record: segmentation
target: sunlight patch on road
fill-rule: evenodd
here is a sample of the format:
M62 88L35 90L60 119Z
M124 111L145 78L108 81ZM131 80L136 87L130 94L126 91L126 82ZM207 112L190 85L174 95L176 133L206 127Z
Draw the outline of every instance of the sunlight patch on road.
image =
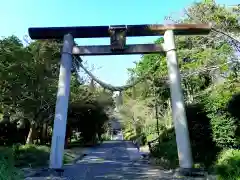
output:
M88 157L87 157L81 160L77 161L77 163L87 162L91 163L89 162L95 162L93 163L100 162L100 163L105 162L105 159L104 158L100 158L96 156L90 156Z
M95 178L104 179L121 179L124 177L122 175L112 174L108 175L100 176L96 176L93 178L97 179Z

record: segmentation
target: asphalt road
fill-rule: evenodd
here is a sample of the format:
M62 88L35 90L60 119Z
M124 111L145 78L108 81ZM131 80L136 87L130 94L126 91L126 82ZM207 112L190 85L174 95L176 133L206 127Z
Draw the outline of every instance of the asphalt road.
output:
M174 179L172 174L173 173L161 170L157 167L150 166L145 160L142 160L141 155L138 150L133 143L129 141L124 141L118 140L116 141L109 141L105 142L97 147L90 149L88 155L74 164L65 166L63 175L60 177L52 176L47 173L43 173L37 177L27 178L29 180L44 180L48 179L63 180L95 180L93 179L102 180L111 180L115 179L124 180L170 180Z
M140 180L144 179L148 180L163 179L173 179L169 173L162 171L157 168L152 167L142 160L141 161L141 156L137 149L131 142L127 141L109 141L104 143L98 147L92 150L86 157L79 161L74 165L66 167L65 170L64 175L67 179L82 180L91 180L95 179L104 180L116 179L127 180Z

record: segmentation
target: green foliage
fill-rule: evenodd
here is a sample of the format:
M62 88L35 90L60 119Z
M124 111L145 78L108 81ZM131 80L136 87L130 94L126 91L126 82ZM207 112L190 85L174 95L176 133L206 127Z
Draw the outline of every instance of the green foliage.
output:
M106 94L94 94L91 92L89 92L89 89L83 88L82 91L83 96L80 97L85 98L87 99L75 99L75 101L70 104L69 109L69 115L68 115L71 120L69 124L73 127L78 129L81 134L82 137L85 142L94 141L96 137L97 134L99 138L105 131L104 126L107 122L109 119L105 108L107 107L111 107L113 104L113 100ZM83 95L86 94L86 96Z
M0 149L0 180L17 180L24 179L17 168L26 167L40 167L48 165L50 149L46 144L51 143L51 139L53 122L53 117L55 109L57 87L58 85L60 50L61 42L47 40L35 41L24 47L20 40L16 36L11 36L0 40L0 99L0 145L6 146ZM80 84L77 78L72 76L68 123L67 134L66 139L70 139L74 131L81 132L81 143L93 140L92 144L99 140L95 136L101 137L105 132L105 125L109 115L109 111L113 106L113 100L110 93L101 93L97 87L96 91L92 92L84 79L80 79ZM72 157L65 153L64 158L64 163L73 161ZM18 143L24 144L26 143L29 145L14 145L13 148L6 148ZM33 143L38 144L45 144L43 145L33 145Z
M111 140L111 136L109 134L105 133L101 135L101 139L99 140L103 141L107 141Z
M238 19L240 17L229 8L219 5L214 1L203 1L193 4L186 10L187 14L178 21L178 19L173 19L174 22L195 23L201 22L212 23L216 31L211 33L207 36L200 36L176 37L176 42L179 66L182 76L182 86L184 95L184 99L187 105L186 109L189 131L194 162L201 166L211 168L217 157L218 152L224 147L239 147L240 121L239 107L240 105L240 89L237 63L229 63L240 58L236 57L235 50L239 50L239 43L230 36L238 37L239 22ZM128 97L125 100L126 108L121 113L128 123L125 123L126 131L126 136L130 139L135 139L139 137L136 133L132 125L135 119L144 119L141 123L141 132L147 136L149 141L155 139L156 131L155 99L158 99L157 104L160 109L157 113L160 124L160 136L157 140L161 143L153 143L152 154L160 159L161 165L164 164L169 167L176 167L178 164L178 159L175 136L174 132L169 132L169 128L174 123L169 121L171 118L169 98L170 98L166 58L163 55L144 55L131 71L130 81L139 77L143 77L148 71L147 80L138 84L135 89L135 95L132 99L133 92L129 91L125 93ZM142 107L137 110L137 106ZM163 40L159 39L157 43ZM146 109L143 113L142 109Z
M227 106L228 111L231 115L231 116L235 118L240 119L240 115L238 105L239 107L240 101L240 92L238 92L234 94L228 104L228 108Z
M215 141L217 142L218 146L225 147L229 147L239 145L238 137L239 138L236 133L237 127L235 124L236 124L236 119L227 117L225 116L215 116L211 118L212 122L213 135Z
M50 148L46 146L26 145L15 145L11 147L0 147L0 180L19 180L24 179L23 176L23 172L18 169L20 168L26 167L30 167L34 168L47 166L48 164L50 152ZM69 154L65 152L64 157L64 163L72 162L73 159L69 157Z
M41 139L40 143L46 143L45 140L49 142L49 137L43 137L43 133L46 136L51 136L51 127L53 124L53 117L55 109L57 87L58 83L60 51L61 42L48 40L34 41L25 48L18 38L13 36L0 40L0 65L1 69L0 74L0 83L1 87L0 92L0 128L1 132L0 139L0 144L6 145L10 145L17 142L24 144L27 138L27 143L30 144L36 142L36 138ZM95 128L85 127L79 121L80 127L86 131L90 128L95 134L104 132L103 123L108 120L108 110L113 107L113 101L111 97L111 93L102 93L97 90L93 93L90 89L85 80L81 79L79 84L78 79L74 76L72 76L70 102L70 106L75 107L76 111L85 111L80 116L87 122L91 122ZM76 124L76 120L70 118L69 124ZM47 129L43 130L43 124L47 125ZM71 128L76 130L76 126Z
M168 130L163 134L164 138L162 137L159 138L161 139L160 143L158 143L154 144L151 150L151 155L158 158L160 162L158 163L160 163L159 165L163 166L165 168L176 168L178 165L178 157L176 141L174 133L171 128L170 130Z
M3 161L9 165L7 166L11 166L19 168L28 167L35 168L40 167L44 167L48 165L48 163L50 155L50 147L41 145L17 145L17 144L10 147L0 147L0 159L4 159L7 161ZM67 163L72 161L73 159L69 157L68 153L65 153L63 159L64 157L64 163Z
M208 112L211 112L216 114L222 111L226 112L227 110L227 105L228 103L231 99L233 95L233 94L237 93L240 89L237 84L231 81L225 81L224 84L213 87L212 88L210 93L208 90L207 94L202 94L206 97L202 100L205 102L206 106ZM208 97L207 97L204 95L208 95Z
M0 138L0 145L12 145L14 143L24 143L25 139L24 135L23 133L21 137L20 135L22 132L17 128L17 124L12 122L1 122L0 125L0 133L1 131ZM10 135L11 133L11 137Z
M60 57L59 44L54 41L35 41L25 48L17 37L13 36L0 40L0 65L1 69L0 76L1 78L0 83L1 87L0 94L0 103L4 117L5 122L9 123L9 121L16 123L24 128L25 127L29 128L29 124L32 124L41 126L42 123L38 123L42 120L47 121L54 111L54 106L56 99L55 95L56 91L56 79L57 75L56 71L57 63ZM31 141L34 138L30 138Z
M203 100L202 101L203 104L199 104L191 105L186 106L186 112L188 123L189 132L193 157L194 162L204 167L211 168L217 158L216 155L220 152L222 148L227 147L239 147L239 121L236 117L240 115L238 113L235 118L227 111L230 109L235 109L232 111L236 113L236 108L240 106L237 100L239 96L233 96L234 92L239 92L238 86L232 82L228 82L222 85L215 86L202 95ZM161 134L160 138L161 142L160 144L156 144L153 150L153 155L160 158L166 158L167 161L177 162L177 152L175 150L176 156L173 156L174 152L165 150L163 146L168 146L173 144L173 139L175 142L175 135L167 132ZM174 161L172 158L172 156L176 158ZM234 97L234 100L231 98Z
M49 160L49 156L50 148L46 146L27 145L23 145L25 146L19 146L19 148L15 149L15 151L14 152L16 157L15 164L16 167L42 167L47 165Z
M223 151L222 151L219 156L215 166L216 171L219 180L224 180L228 179L229 180L236 180L240 179L240 151L238 150L231 149L227 149Z
M49 152L50 148L45 146L27 145L15 145L11 147L13 148L4 148L2 147L0 151L2 156L7 157L8 155L10 160L11 159L13 166L18 167L36 167L45 166L48 164L49 156Z
M205 105L205 109L208 114L208 116L211 120L211 124L213 133L213 137L214 141L219 145L217 146L226 147L235 146L239 145L239 125L239 119L237 119L237 115L240 113L236 114L236 107L239 107L239 102L235 102L234 106L228 106L230 103L234 95L240 91L240 86L239 88L238 83L235 83L231 81L228 81L223 84L215 87L209 92L207 94L203 94L202 101L203 101ZM235 116L230 116L232 115L228 112L230 111L230 113L232 108L235 113Z
M218 32L211 32L209 36L176 37L179 65L182 75L182 84L185 101L188 105L186 110L194 161L206 166L211 166L219 149L226 146L239 146L240 132L239 123L240 117L239 108L240 104L239 95L240 90L239 79L239 63L231 63L231 73L227 62L238 59L234 51L238 45L230 36L239 36L239 13L234 12L228 8L220 6L214 0L206 0L194 4L187 9L188 14L180 21L185 23L200 22L211 22ZM9 145L18 142L23 143L29 134L29 143L38 138L43 131L43 123L48 124L50 131L45 133L50 136L56 98L60 41L35 41L25 48L17 37L13 36L0 40L0 129L1 133L0 144ZM172 126L170 111L170 92L167 80L167 61L164 55L153 54L155 55L144 55L131 71L130 81L143 76L148 72L147 78L136 86L134 92L128 90L125 94L124 105L120 110L124 128L124 136L128 139L135 140L139 139L142 145L146 143L146 139L151 140L157 136L156 118L159 117L160 144L155 144L152 151L154 156L161 157L168 160L167 165L174 168L178 163L175 136ZM113 108L113 101L110 93L102 93L100 89L93 90L89 88L84 79L79 80L72 76L68 127L81 133L82 138L85 142L97 140L96 136L104 138L109 114L109 109ZM15 178L14 159L16 166L38 166L43 165L48 161L49 148L33 146L17 146L11 149L11 158L6 161L4 157L0 169L0 178L7 179L12 174ZM218 172L221 173L221 167L226 167L221 176L229 178L228 174L232 173L239 174L238 170L232 171L238 164L229 160L229 156L223 154L220 158L218 164ZM239 152L234 150L233 159L238 159ZM215 85L215 79L221 82L226 81L221 85ZM155 43L163 43L163 38L159 38ZM156 112L155 107L161 109ZM228 35L224 37L222 32ZM223 74L226 78L220 78Z
M19 180L24 179L23 176L22 172L15 167L14 167L13 163L8 160L4 158L0 160L0 180Z
M211 120L208 116L207 112L204 111L204 105L200 104L194 104L186 106L186 112L188 124L189 133L193 158L194 162L197 163L202 166L208 168L214 163L216 159L216 155L220 150L220 149L216 144L212 137L215 131L213 130L215 130L211 125ZM211 151L208 150L211 149Z
M211 167L212 163L214 163L216 159L216 155L220 149L216 145L212 138L212 131L211 127L210 120L207 116L207 114L204 110L203 106L199 104L191 105L186 107L186 112L188 123L189 132L192 152L193 156L194 163L196 163L203 167L207 167L207 168ZM176 138L174 128L170 128L172 129L167 129L163 130L159 138L160 142L154 145L152 149L152 155L161 159L163 159L169 163L165 164L168 165L168 168L176 168L178 165L178 159L176 142ZM211 151L208 150L211 149Z
M0 180L19 180L24 179L21 171L15 167L14 159L15 155L13 150L10 148L4 148L0 147Z

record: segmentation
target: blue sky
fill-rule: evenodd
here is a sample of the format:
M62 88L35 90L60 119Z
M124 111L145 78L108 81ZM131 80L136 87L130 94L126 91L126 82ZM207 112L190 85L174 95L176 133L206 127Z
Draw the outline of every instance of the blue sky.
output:
M80 26L103 25L136 24L141 24L164 23L164 16L166 16L173 12L179 12L185 7L190 5L194 0L170 0L166 1L162 0L83 0L40 0L26 0L22 1L18 0L1 0L0 11L1 14L0 19L1 25L0 32L0 36L8 36L13 34L17 36L21 39L26 35L29 27L69 26ZM127 68L134 67L134 61L138 61L140 57L139 55L127 55L125 56L111 56L83 57L83 60L90 65L93 64L97 69L92 72L103 81L116 85L123 85L128 77ZM109 39L81 39L77 41L79 45L109 44ZM158 37L142 37L140 38L129 38L127 42L130 43L151 43ZM239 0L228 0L228 4L235 4L239 3ZM222 4L225 0L216 1Z

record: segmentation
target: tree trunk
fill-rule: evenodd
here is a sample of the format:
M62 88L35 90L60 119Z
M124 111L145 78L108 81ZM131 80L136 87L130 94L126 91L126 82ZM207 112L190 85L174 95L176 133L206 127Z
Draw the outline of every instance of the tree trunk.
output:
M34 137L35 131L35 125L31 123L28 135L26 142L26 144L33 144Z
M174 124L174 121L173 123L172 118L166 118L165 125L168 127L172 127L172 124ZM172 103L171 98L168 98L167 103L168 109L170 106L171 113L172 115Z
M42 138L42 144L45 144L46 142L47 137L46 139L47 136L47 123L44 123L42 129L41 140Z
M67 148L69 143L68 138L69 140L69 137L71 134L70 135L71 129L69 125L67 125L66 129L65 142L65 148Z
M66 133L65 140L65 148L69 147L68 146L68 137Z
M91 79L90 85L90 89L93 93L95 90L95 88L94 81L95 80Z
M134 112L132 116L133 124L135 135L137 135L137 130L135 118L135 115Z
M193 103L194 99L194 95L193 97L194 91L193 87L190 83L189 88L189 95L190 103Z
M132 89L132 97L135 101L136 97L136 90L135 85Z
M159 137L160 136L159 125L158 111L158 105L159 104L155 103L155 111L156 125L157 127L156 128L158 136ZM157 101L156 100L156 102L157 102Z

